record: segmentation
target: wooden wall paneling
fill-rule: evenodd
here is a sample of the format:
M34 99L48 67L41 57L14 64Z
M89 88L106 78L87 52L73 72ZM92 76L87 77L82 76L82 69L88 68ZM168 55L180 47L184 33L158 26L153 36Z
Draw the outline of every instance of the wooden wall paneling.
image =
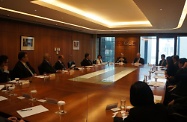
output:
M118 36L116 37L115 50L115 58L116 60L118 56L119 57L121 53L124 53L124 55L127 59L128 63L132 63L135 57L137 52L139 52L139 36L126 36L120 35L122 36ZM128 45L127 43L129 42L133 41L134 41L134 45Z

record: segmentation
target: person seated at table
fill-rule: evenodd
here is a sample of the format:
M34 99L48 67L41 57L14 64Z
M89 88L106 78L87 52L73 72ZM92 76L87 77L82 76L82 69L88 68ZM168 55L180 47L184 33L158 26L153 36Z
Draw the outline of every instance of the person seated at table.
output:
M123 53L121 53L120 57L117 58L116 63L121 63L119 62L127 63L127 62L126 58L125 58Z
M90 59L90 55L91 54L87 53L86 52L85 57L82 61L81 64L81 66L91 66L92 65L92 61Z
M143 65L144 65L144 59L140 57L140 53L137 53L136 56L135 60L134 58L134 63L139 63Z
M181 97L171 101L168 106L169 122L186 122L187 120L187 111L186 113L187 107L187 96L183 96L185 97Z
M8 68L8 64L7 66L8 62L8 57L5 55L1 55L0 58L0 82L5 82L10 81L10 76Z
M178 70L179 66L178 68L179 59L179 56L178 55L174 55L173 57L172 55L172 58L174 65Z
M161 59L159 63L159 66L164 66L165 67L167 63L166 62L165 55L163 53L161 56Z
M45 53L43 57L43 61L42 62L39 66L38 68L40 73L40 74L49 73L55 73L59 70L54 69L52 65L51 65L49 60L50 60L51 57L50 56L48 53Z
M0 122L25 122L25 121L21 119L22 120L19 120L15 117L7 117L9 118L1 117L0 115Z
M97 56L96 64L102 64L102 56L100 55Z
M36 73L33 67L32 67L28 61L29 61L28 55L27 52L21 52L23 51L19 52L18 57L19 61L18 61L13 69L13 74L14 78L25 78L30 77L34 75L36 75Z
M63 55L59 55L58 57L58 61L55 63L54 68L57 70L65 70L66 68L64 62L63 64L64 56Z
M168 80L173 77L176 73L178 69L177 68L174 64L172 58L173 57L167 57L166 60L167 64L167 68L165 74L165 75Z
M134 107L130 109L129 114L124 120L118 121L119 122L167 122L168 120L168 115L167 108L161 104L155 104L154 101L153 93L149 86L144 82L138 81L133 84L130 89L130 101L131 103ZM115 120L114 122L116 122Z

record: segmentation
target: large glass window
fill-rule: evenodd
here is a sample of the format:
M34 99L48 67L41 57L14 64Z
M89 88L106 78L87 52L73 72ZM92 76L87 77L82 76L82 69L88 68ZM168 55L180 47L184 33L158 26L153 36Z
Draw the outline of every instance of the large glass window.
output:
M140 39L140 52L142 59L143 57L146 65L146 63L155 64L156 62L156 36L141 36Z
M177 37L177 50L176 54L179 55L180 58L187 58L187 46L186 48L187 37Z
M109 62L107 61L111 62L114 62L114 59L115 55L114 57L115 53L115 37L101 37L101 44L100 42L101 46L101 50L102 60L105 62Z
M174 55L174 38L159 38L159 60L161 60L161 55L164 54L165 54L166 58L167 56L171 56Z

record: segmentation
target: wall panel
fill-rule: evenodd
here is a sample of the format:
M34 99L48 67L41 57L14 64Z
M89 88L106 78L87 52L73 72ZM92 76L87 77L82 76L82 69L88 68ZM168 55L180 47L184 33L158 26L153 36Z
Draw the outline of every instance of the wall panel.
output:
M26 51L29 55L29 61L36 71L38 71L37 69L38 65L42 62L43 54L47 52L52 55L51 56L51 63L53 64L57 61L57 56L54 50L55 46L61 49L59 53L64 55L65 56L65 60L64 61L67 66L67 61L74 60L78 66L80 66L80 62L84 57L85 52L87 52L94 56L95 52L95 45L94 47L95 40L91 34L88 34L71 31L68 31L56 28L48 27L40 25L33 24L16 21L10 20L2 20L4 19L0 20L0 42L1 46L0 50L0 54L4 54L8 56L9 58L9 69L12 69L17 61L18 61L17 56L17 55L20 50L20 38L22 35L27 36L33 36L35 39L35 47L34 51ZM80 50L73 50L73 40L77 40L80 41Z

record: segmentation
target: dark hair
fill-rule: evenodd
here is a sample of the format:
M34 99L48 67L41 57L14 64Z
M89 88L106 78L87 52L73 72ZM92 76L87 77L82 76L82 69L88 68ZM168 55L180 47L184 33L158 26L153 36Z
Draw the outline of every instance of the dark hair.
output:
M150 88L145 82L138 81L136 82L131 86L130 91L130 101L133 106L143 106L150 105L154 104L153 92L152 91Z
M62 57L62 55L60 55L59 54L58 59L61 59Z
M179 56L178 55L174 55L173 58L174 59L177 61L179 60Z
M8 57L5 55L1 55L0 58L0 65L1 65L8 60Z
M167 57L166 60L168 65L173 65L174 64L172 58L173 57Z
M186 61L186 58L180 58L179 61L180 64L184 65Z
M99 55L102 59L102 56L100 54L96 57L99 57Z
M86 53L85 56L86 59L89 55L89 53Z
M163 54L160 56L165 58L165 54Z
M20 61L23 57L24 58L27 53L22 51L20 53L19 51L18 58Z

